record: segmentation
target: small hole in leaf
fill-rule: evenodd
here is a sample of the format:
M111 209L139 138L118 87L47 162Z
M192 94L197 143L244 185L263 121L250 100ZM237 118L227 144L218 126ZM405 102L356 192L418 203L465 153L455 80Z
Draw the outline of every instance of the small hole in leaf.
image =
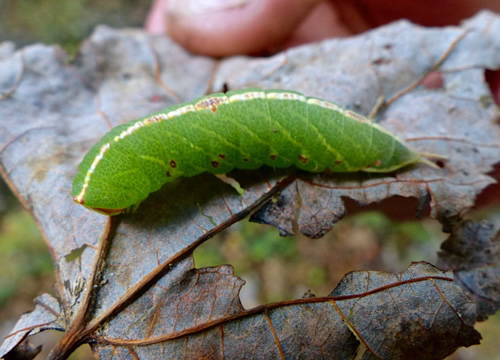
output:
M496 70L486 70L485 73L485 78L489 86L494 98L494 100L498 106L500 103L500 71Z
M82 255L84 251L87 247L85 244L80 247L73 250L68 254L65 257L65 259L69 262L75 261L77 259Z
M443 160L438 160L437 159L436 164L439 168L444 168L445 166L445 164Z

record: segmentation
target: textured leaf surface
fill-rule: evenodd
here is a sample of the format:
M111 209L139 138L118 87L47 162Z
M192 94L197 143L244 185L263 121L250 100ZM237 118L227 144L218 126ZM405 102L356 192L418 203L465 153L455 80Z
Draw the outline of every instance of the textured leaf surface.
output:
M439 254L439 266L443 268L451 268L454 272L456 282L461 286L463 290L471 294L477 305L477 320L484 320L500 308L500 231L490 224L467 221L463 223L453 223L449 224L450 237L442 245L442 250Z
M149 36L140 31L98 28L82 49L74 64L67 64L64 52L55 47L34 45L15 52L3 51L0 60L0 162L2 174L39 223L58 269L56 288L59 300L56 318L46 318L52 327L75 331L82 341L96 341L92 347L103 358L121 358L165 356L192 358L219 356L223 350L226 357L274 358L284 354L299 354L300 342L307 342L307 354L335 358L351 358L359 345L354 332L370 352L384 357L388 348L410 357L418 354L408 340L421 335L418 321L404 319L412 313L394 313L394 308L410 309L417 302L424 307L417 314L431 331L443 331L448 340L435 344L441 335L429 336L415 346L425 352L438 347L435 359L461 345L469 345L479 338L471 328L476 314L458 287L451 282L452 276L422 266L409 269L423 279L416 288L392 274L379 275L385 285L395 286L366 294L371 289L364 272L354 276L365 278L365 283L345 280L354 291L340 290L333 295L353 294L361 301L319 298L244 313L237 295L242 284L229 267L194 269L190 255L193 248L216 233L251 213L281 193L257 215L261 221L278 225L283 234L292 234L295 225L308 236L322 236L344 213L344 196L365 204L396 195L429 199L435 216L442 217L461 213L473 204L475 196L494 180L486 174L499 159L500 130L495 122L495 107L484 79L484 68L500 68L500 18L484 12L460 28L423 29L402 21L351 39L333 40L301 47L268 59L233 58L217 64L214 60L190 55L167 39ZM420 167L388 176L354 174L347 176L317 175L269 169L232 173L245 190L243 197L211 175L204 175L169 184L148 198L137 213L125 216L108 241L98 241L106 228L106 217L89 211L73 203L70 196L71 181L82 155L111 127L170 105L221 89L224 82L232 88L257 87L292 89L338 103L363 114L368 114L380 95L388 100L432 70L432 66L450 49L454 48L439 69L444 87L432 90L421 85L401 95L378 114L377 121L414 145L419 150L449 156L442 170ZM40 325L34 310L1 347L0 356ZM377 324L393 320L400 330L391 327L382 336ZM403 329L408 333L403 342L396 335ZM470 31L452 47L468 27ZM432 275L447 278L431 280Z
M365 352L364 358L409 359L442 359L461 345L470 346L479 342L480 336L473 328L475 313L475 307L452 281L452 273L444 273L427 264L418 263L399 275L377 272L354 272L345 277L329 297L301 299L284 304L277 304L246 312L240 306L237 296L241 282L235 281L230 269L223 267L211 270L188 271L184 278L170 286L161 282L156 289L151 289L142 300L149 304L154 298L171 299L158 302L144 314L144 304L133 304L110 322L110 327L98 333L96 351L104 358L125 358L130 357L175 359L182 355L189 359L210 358L245 359L296 358L351 359L356 352ZM199 327L194 336L176 338L184 331ZM226 287L225 294L221 293L220 287ZM376 317L371 315L374 310L378 313ZM125 321L131 325L124 328ZM358 338L366 348L361 347Z

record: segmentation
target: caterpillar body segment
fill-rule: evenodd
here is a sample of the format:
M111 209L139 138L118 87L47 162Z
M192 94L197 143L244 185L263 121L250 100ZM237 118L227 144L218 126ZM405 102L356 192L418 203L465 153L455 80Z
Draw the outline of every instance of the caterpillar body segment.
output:
M116 215L136 206L152 192L157 191L164 184L182 177L189 177L205 172L224 174L236 168L251 170L265 165L277 168L293 166L309 172L322 172L326 170L333 172L391 172L408 165L420 162L430 163L394 135L365 117L327 101L305 96L295 91L279 90L246 89L208 95L190 102L171 106L159 112L114 128L89 150L79 167L73 182L72 193L74 201L91 209L109 215Z

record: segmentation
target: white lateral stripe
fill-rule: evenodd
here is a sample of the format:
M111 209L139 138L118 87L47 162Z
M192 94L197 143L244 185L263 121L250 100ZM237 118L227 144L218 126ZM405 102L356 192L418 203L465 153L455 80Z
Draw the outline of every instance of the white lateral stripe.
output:
M229 99L230 104L231 103L239 101L244 101L258 99L266 99L266 94L262 91L253 91L251 92L247 92L239 94L232 95Z
M165 115L166 119L170 119L181 116L187 113L196 111L193 105L187 105L174 110L169 112Z
M111 145L109 144L111 143L106 143L105 145L101 146L99 153L94 160L91 165L88 171L84 180L84 184L81 191L76 197L77 201L81 203L83 202L83 200L86 190L89 185L90 179L98 164L102 159L104 155L109 149Z
M303 95L295 93L285 92L271 92L266 94L268 99L289 100L293 100L297 101L306 102L307 98Z
M307 101L308 104L315 105L320 107L329 109L340 112L340 113L344 113L344 109L337 105L333 103L323 100L315 98L308 98Z
M334 110L344 114L344 110L336 104L316 98L308 98L301 94L290 92L276 92L250 91L248 92L233 95L229 98L225 96L209 97L203 99L196 104L189 104L178 108L167 113L162 113L153 115L135 123L112 139L116 143L131 135L137 130L144 126L178 117L190 112L195 112L204 108L196 109L199 104L209 105L212 101L214 106L242 101L258 99L267 99L290 100L298 101ZM78 202L82 203L84 198L85 193L90 183L91 177L100 161L102 160L104 155L110 148L111 142L103 145L100 149L99 153L93 161L85 177L83 186L79 194L75 197Z
M169 118L167 116L165 113L160 113L162 114L157 114L149 117L143 120L144 125L149 125L153 123L160 122Z

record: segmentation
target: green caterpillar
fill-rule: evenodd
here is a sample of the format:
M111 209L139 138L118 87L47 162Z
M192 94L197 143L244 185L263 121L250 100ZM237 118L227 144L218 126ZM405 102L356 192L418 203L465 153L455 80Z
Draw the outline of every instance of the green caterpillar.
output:
M407 165L421 162L434 164L409 148L403 141L363 116L318 98L306 97L298 92L282 90L247 89L214 94L190 102L172 106L152 115L115 127L90 149L79 166L79 171L73 180L72 193L74 201L92 210L108 215L116 215L136 206L152 192L157 191L164 183L172 181L182 176L189 177L205 172L224 174L235 168L242 169L255 169L265 165L278 168L293 166L309 172L352 172L359 171L384 173L391 172Z

